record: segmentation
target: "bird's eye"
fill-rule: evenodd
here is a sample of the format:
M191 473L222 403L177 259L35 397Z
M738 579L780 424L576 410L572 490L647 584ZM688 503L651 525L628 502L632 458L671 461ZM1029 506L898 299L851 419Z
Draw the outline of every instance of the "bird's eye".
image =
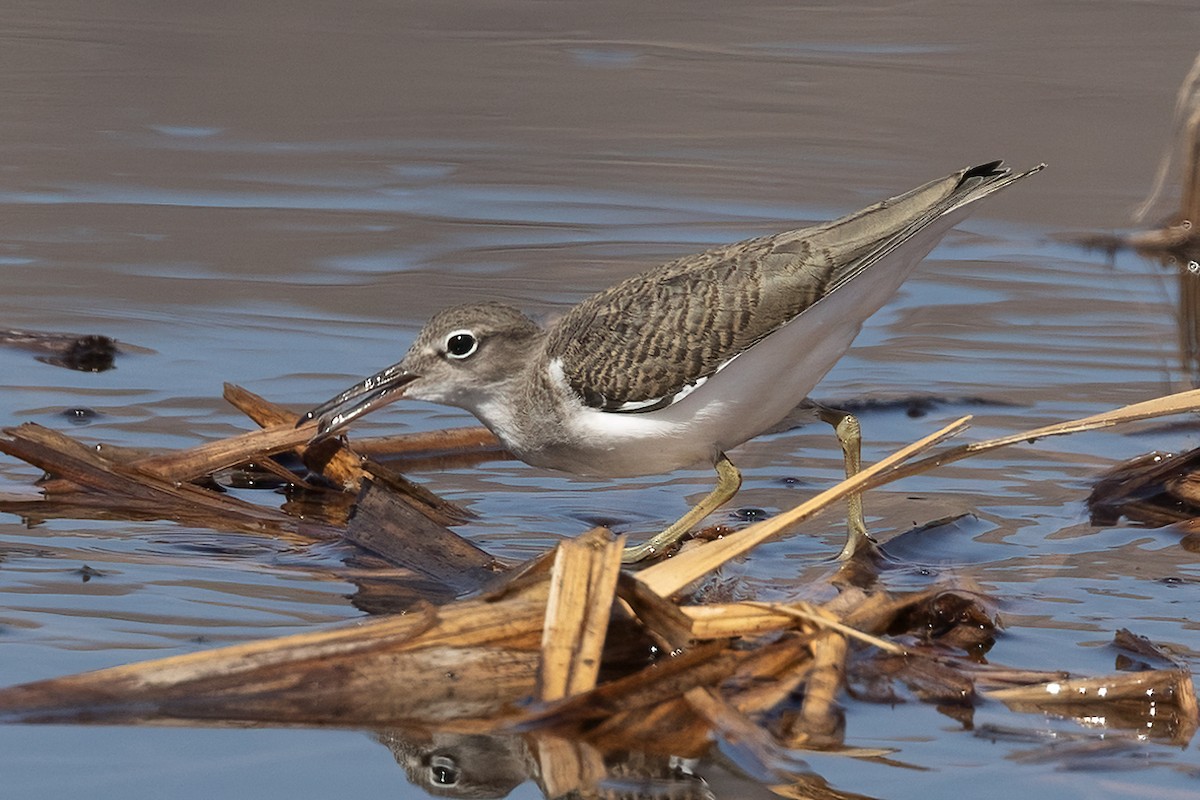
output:
M451 358L460 359L465 359L472 355L478 348L478 340L472 332L463 330L453 332L446 337L446 352Z
M434 785L439 786L455 786L459 781L461 773L454 759L443 755L434 755L430 761L429 771Z

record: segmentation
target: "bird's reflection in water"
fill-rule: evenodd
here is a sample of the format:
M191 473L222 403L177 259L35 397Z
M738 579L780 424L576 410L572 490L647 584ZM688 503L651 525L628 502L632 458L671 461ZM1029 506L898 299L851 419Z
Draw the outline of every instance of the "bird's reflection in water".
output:
M376 732L376 739L392 752L397 762L405 771L411 783L436 796L468 798L503 798L523 782L532 778L534 767L523 739L518 736L495 736L443 733L427 733L393 729Z
M545 793L537 762L525 737L420 732L390 729L375 733L376 739L391 750L397 762L405 771L410 782L434 796L465 798L504 798L525 781L533 781ZM588 795L609 800L711 800L718 796L706 780L692 770L699 765L697 761L642 753L626 753L605 760L607 774ZM737 783L734 796L748 799L774 797L761 783L744 777L739 779L714 766L722 775L721 783L732 780Z

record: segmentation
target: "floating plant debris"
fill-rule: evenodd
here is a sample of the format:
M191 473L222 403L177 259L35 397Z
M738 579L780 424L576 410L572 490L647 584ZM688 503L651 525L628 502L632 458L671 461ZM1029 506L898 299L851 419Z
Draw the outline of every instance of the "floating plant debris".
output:
M1019 711L1056 715L1182 744L1196 731L1197 711L1189 673L1163 649L1124 630L1117 637L1121 671L1105 676L1078 676L1055 670L1022 670L993 665L998 625L993 603L976 587L944 584L914 593L888 591L871 552L830 570L826 602L701 602L687 591L708 573L852 493L1001 446L1199 408L1199 390L997 439L937 449L968 422L960 419L790 510L708 541L693 541L676 556L634 572L621 569L624 540L599 527L522 565L504 564L450 529L471 516L357 451L358 443L343 438L308 447L310 429L295 427L296 415L234 386L225 395L265 428L183 451L150 454L82 442L32 423L4 430L0 450L45 470L38 497L0 499L0 509L36 519L62 515L173 519L218 530L312 541L335 538L359 550L352 563L359 607L384 614L346 626L225 647L0 689L0 718L8 722L328 725L374 728L421 785L504 785L532 774L549 797L621 784L632 775L679 790L665 764L706 753L715 738L736 743L739 753L790 796L843 797L797 757L804 749L877 759L889 752L846 747L845 689L854 702L926 702L967 726L978 703L997 700ZM467 429L443 435L372 440L373 459L420 458L424 449L497 456L490 435ZM244 466L288 483L289 498L280 510L214 491L213 475ZM536 768L516 768L512 759L471 754L518 754ZM84 581L101 574L84 566Z

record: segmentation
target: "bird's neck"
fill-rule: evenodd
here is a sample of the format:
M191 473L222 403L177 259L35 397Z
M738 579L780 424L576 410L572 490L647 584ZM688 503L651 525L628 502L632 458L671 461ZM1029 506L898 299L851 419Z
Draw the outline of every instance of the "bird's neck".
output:
M518 370L503 380L493 384L463 405L491 430L512 453L529 463L539 464L538 450L569 439L568 430L573 405L579 405L562 382L555 379L543 351L531 355Z

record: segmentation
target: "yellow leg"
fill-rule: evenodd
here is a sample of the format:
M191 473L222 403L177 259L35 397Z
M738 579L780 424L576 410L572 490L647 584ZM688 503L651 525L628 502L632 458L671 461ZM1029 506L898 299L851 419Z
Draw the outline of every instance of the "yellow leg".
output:
M722 452L714 465L718 476L717 484L710 493L679 520L660 533L652 537L643 544L626 548L622 557L623 564L631 564L662 553L679 541L691 530L693 526L717 508L732 498L740 488L742 480L741 473Z
M816 405L820 419L833 426L843 450L846 477L851 477L861 470L861 429L858 421L851 413ZM861 550L874 547L874 541L870 538L865 521L861 494L857 493L847 497L847 524L848 540L837 558L841 560L849 559Z

